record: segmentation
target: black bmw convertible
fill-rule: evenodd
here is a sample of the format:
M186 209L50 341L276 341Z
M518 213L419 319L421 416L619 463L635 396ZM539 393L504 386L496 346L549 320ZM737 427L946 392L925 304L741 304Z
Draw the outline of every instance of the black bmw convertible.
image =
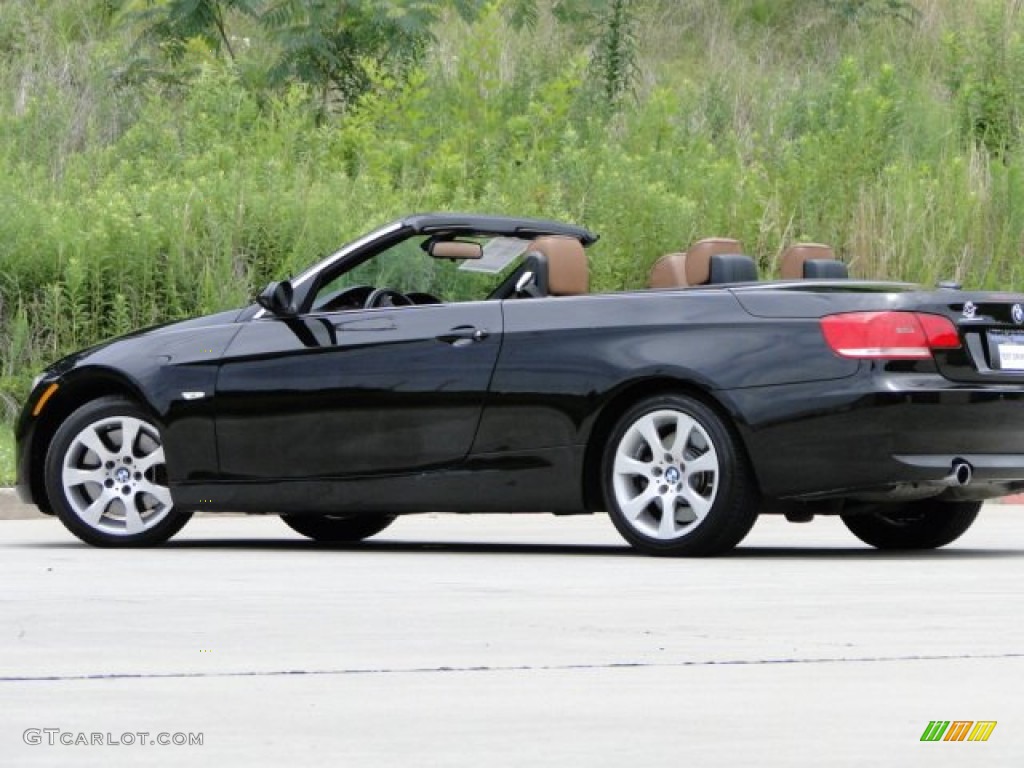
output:
M606 510L622 536L643 553L710 556L738 545L760 514L783 514L795 522L835 513L863 541L880 548L929 549L952 542L974 522L983 500L1024 489L1024 296L851 279L825 246L801 245L783 255L780 280L758 282L758 268L734 240L709 239L656 262L646 291L589 293L587 247L598 239L586 229L544 220L455 214L412 215L369 233L288 281L270 284L252 306L138 332L67 357L38 376L16 427L19 493L91 545L132 546L159 544L175 534L196 510L279 514L289 527L316 540L350 542L373 536L403 514L430 511L588 513Z

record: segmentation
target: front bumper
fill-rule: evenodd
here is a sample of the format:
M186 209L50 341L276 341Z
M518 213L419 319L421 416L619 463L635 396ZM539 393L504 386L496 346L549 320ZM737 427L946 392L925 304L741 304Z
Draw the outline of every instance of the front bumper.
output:
M24 503L37 505L43 512L50 513L42 486L43 469L42 464L44 457L35 455L35 439L40 422L47 412L44 407L39 415L33 413L47 387L57 379L42 374L37 380L27 399L15 424L15 468L16 472L15 489L18 498Z
M26 418L28 411L24 410L15 430L15 457L16 471L15 490L18 497L24 504L36 504L31 485L31 455L32 440L35 430L35 419Z

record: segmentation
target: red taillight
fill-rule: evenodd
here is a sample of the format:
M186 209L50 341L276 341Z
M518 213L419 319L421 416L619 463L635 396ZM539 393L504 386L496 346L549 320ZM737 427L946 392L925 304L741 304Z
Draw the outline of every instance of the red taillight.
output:
M960 339L955 325L946 317L939 315L916 313L916 316L920 322L927 338L928 344L931 349L954 349L960 347Z
M929 359L934 349L956 348L960 346L959 337L955 326L949 319L941 315L896 311L856 312L826 316L821 319L821 327L826 341L834 352L843 357L865 359Z

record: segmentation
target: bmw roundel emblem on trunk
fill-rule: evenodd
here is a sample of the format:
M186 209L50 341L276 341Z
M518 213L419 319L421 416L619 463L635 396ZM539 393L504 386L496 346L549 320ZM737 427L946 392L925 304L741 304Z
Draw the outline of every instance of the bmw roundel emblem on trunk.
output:
M970 320L974 318L976 313L976 307L974 303L968 300L963 306L962 312L964 319Z
M1015 324L1020 325L1024 324L1024 307L1018 303L1013 305L1010 313Z

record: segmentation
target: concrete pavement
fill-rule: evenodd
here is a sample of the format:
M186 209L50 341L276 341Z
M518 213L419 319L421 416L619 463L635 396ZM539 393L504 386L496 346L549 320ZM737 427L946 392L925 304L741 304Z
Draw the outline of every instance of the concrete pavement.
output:
M974 528L948 549L914 555L883 554L862 546L833 518L802 526L764 518L734 556L709 560L659 560L632 555L604 517L423 516L403 519L360 548L322 547L303 540L274 518L197 518L169 545L154 550L106 551L81 546L52 519L0 523L0 765L169 765L566 766L1021 765L1024 758L1024 632L1024 507L989 505ZM920 736L931 720L994 720L999 723L986 743L921 743ZM97 734L109 741L137 732L202 734L203 745L60 745ZM50 728L56 744L26 745L25 730Z
M17 497L13 488L0 487L0 521L9 520L38 519L45 519L46 516L40 513L34 506L22 504Z

